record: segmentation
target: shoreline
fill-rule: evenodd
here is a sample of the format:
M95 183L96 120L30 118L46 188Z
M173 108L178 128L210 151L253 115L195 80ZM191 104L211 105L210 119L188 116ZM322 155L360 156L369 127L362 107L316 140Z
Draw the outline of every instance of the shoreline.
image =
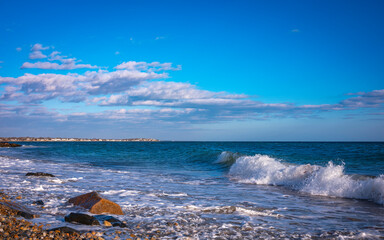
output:
M149 223L141 223L132 225L132 223L125 227L115 227L101 224L97 226L73 223L62 222L61 226L52 228L51 224L43 221L39 221L40 216L45 214L41 211L35 213L41 214L34 219L26 219L22 217L11 214L4 214L2 207L1 202L7 201L19 204L23 196L7 191L0 189L0 239L8 240L19 239L27 240L50 239L64 239L81 240L85 239L100 240L113 240L117 239L144 240L169 239L184 239L186 240L199 239L197 231L191 234L185 235L183 230L190 224L184 221L169 219L166 223L166 228L162 228L158 226L155 229L146 225ZM266 237L269 239L302 239L308 236L306 234L295 233L282 236L279 232L274 232L275 228L263 229L256 229L250 225L245 224L241 229L244 239L256 239ZM371 239L369 235L365 235L365 233L342 231L335 231L323 232L313 239L335 239L341 236L351 239ZM204 236L203 239L242 239L232 233L228 229L226 236L214 235ZM88 215L95 216L88 212L87 212ZM376 235L372 238L377 239Z
M118 139L114 139L92 138L65 138L37 137L39 138L31 137L2 137L1 139L0 137L0 142L158 142L161 140L150 138L138 138Z

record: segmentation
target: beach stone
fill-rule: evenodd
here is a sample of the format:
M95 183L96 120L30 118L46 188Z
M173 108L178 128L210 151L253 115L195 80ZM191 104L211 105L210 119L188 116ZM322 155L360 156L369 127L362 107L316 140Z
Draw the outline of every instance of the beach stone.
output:
M0 147L20 147L23 145L12 143L4 142L0 142Z
M8 195L0 191L0 200L5 200L9 198Z
M48 232L51 231L57 231L57 230L64 233L70 233L70 234L74 233L78 233L80 232L75 229L69 227L65 227L65 226L63 227L59 227L47 230Z
M5 200L6 201L0 200L0 213L1 215L12 216L19 216L23 217L27 219L32 219L38 217L38 215L33 214L29 209L22 205L14 202Z
M104 226L108 227L112 227L113 225L108 221L104 221L103 224Z
M34 172L29 172L25 175L27 176L31 176L44 177L56 177L52 174L40 172L32 173Z
M80 232L75 229L68 227L63 226L65 227L59 227L47 230L48 232L51 231L57 231L57 230L64 233L68 233L72 234L74 233L78 233Z
M123 222L116 218L111 216L105 215L96 215L94 216L100 223L104 223L105 227L106 226L109 224L114 227L127 227L127 225L123 223Z
M99 221L93 216L91 216L86 214L78 213L70 213L69 215L65 216L65 221L68 222L74 222L87 225L100 225Z
M123 215L122 209L121 208L118 204L106 199L101 197L97 192L92 192L85 194L69 199L68 203L71 203L76 206L80 206L86 209L91 213L95 214L99 214L106 213L118 215Z

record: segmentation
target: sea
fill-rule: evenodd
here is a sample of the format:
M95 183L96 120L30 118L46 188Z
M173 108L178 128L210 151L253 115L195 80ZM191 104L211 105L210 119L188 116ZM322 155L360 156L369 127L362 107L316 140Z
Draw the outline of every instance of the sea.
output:
M116 217L125 222L132 228L139 227L145 231L156 231L162 239L384 239L384 142L161 142L155 142L23 142L20 148L0 148L0 189L23 196L20 201L41 216L33 221L50 225L54 227L67 226L80 230L99 230L104 227L79 225L64 222L64 216L74 211L83 211L67 203L69 198L95 190L106 198L119 204L126 215ZM53 178L24 176L28 172L43 172L53 174ZM44 209L31 203L41 199L45 204Z

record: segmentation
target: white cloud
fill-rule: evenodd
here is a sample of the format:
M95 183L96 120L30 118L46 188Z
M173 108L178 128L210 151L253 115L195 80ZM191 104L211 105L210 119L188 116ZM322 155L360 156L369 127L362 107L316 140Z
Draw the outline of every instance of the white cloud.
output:
M302 109L322 110L325 111L333 111L348 110L364 108L378 108L383 107L384 101L384 89L379 90L374 90L370 92L364 93L366 92L348 93L345 95L350 96L354 96L356 97L351 97L341 101L339 103L335 104L308 105L301 106Z
M16 50L17 51L19 52L23 50L22 49L21 47L17 47Z
M375 90L367 93L363 92L361 92L353 94L354 95L359 95L356 97L349 98L341 102L340 105L344 108L353 108L351 109L358 108L365 108L380 107L384 102L384 89L380 89L382 90Z
M0 118L7 119L10 124L9 120L22 119L29 121L34 120L61 121L66 120L67 116L60 114L54 109L49 109L45 107L37 105L30 104L26 105L8 105L0 103Z
M39 43L37 43L33 45L31 49L32 53L33 51L37 51L46 50L50 48L48 47L43 47L43 45Z
M121 64L113 68L117 69L121 69L134 70L145 70L147 64L146 62L142 62L130 61L128 62L124 62Z
M48 56L42 53L41 50L46 50L51 47L44 47L38 43L33 46L29 55L29 58L33 60L37 59L41 59L48 58L46 62L36 62L34 63L26 62L22 64L21 69L33 68L42 69L62 70L85 69L83 68L90 69L95 69L100 67L88 64L77 64L81 61L74 58L69 58L66 56L60 55L61 53L57 51L53 51Z
M66 64L61 64L49 62L36 62L34 63L26 62L20 67L21 69L32 68L44 69L63 70L69 70L86 68L89 69L94 69L99 67L88 64L75 64L74 62L64 63Z
M102 98L100 104L103 105L125 105L129 104L138 105L143 104L141 105L171 106L181 105L186 100L199 99L224 98L230 98L235 95L230 95L223 92L213 92L199 89L194 85L187 83L168 82L160 81L152 81L150 82L145 82L130 89L119 95L113 95L108 98ZM247 96L243 95L243 99Z
M10 100L22 102L39 102L55 98L61 99L64 101L74 101L80 97L85 95L85 93L82 89L78 87L78 84L81 80L78 75L72 74L65 75L53 74L42 74L36 75L30 74L26 74L17 78L4 78L0 77L0 83L9 83L8 88L5 89L5 93L0 98L3 100Z
M292 113L302 111L292 104L267 104L249 99L249 96L240 94L230 94L223 92L215 92L198 89L195 85L184 83L157 81L150 82L144 82L141 84L133 87L121 94L114 94L108 97L106 96L92 99L92 103L97 103L102 106L114 106L145 107L152 107L182 110L183 109L188 109L188 115L183 121L211 121L215 121L229 119L235 119L244 117L249 118L269 113L273 114L285 112L290 112Z
M97 72L86 72L85 76L89 81L89 94L107 94L125 91L134 86L144 81L163 78L168 78L168 74L164 73L160 74L152 72L146 72L123 70L120 70L112 72L105 72L101 71Z
M5 91L0 97L0 99L4 100L24 102L41 102L50 99L57 98L63 101L74 102L83 101L91 95L110 94L122 92L144 81L169 77L166 73L159 74L152 72L145 72L122 70L111 72L104 71L92 72L87 72L83 74L40 74L36 75L27 73L22 76L16 78L8 77L0 77L0 84L5 83L8 85Z
M30 55L29 53L29 58L32 59L42 59L47 57L46 55L42 53L42 50L46 50L50 48L48 47L43 47L42 44L36 43L36 44L32 46L31 51Z
M175 66L171 63L135 61L128 61L120 64L111 71L102 70L90 71L80 74L76 73L58 74L51 73L39 74L31 74L27 73L18 77L0 77L0 84L4 84L0 94L0 100L14 104L13 100L22 106L11 108L2 106L4 111L0 114L9 114L13 111L17 111L16 116L27 115L36 116L40 113L45 116L50 117L50 115L43 112L50 110L36 108L46 101L54 99L64 102L92 104L93 113L79 112L63 116L52 113L55 119L74 119L84 121L95 119L99 121L108 120L134 122L152 121L194 123L205 123L238 119L260 119L290 117L294 118L315 116L319 112L348 110L366 108L373 108L382 109L384 104L384 90L376 90L369 92L350 93L346 99L335 104L303 105L296 105L292 103L266 103L254 100L252 96L222 92L218 92L201 89L194 84L160 80L169 78L167 71L181 70L181 65ZM68 70L84 68L89 69L94 69L99 67L88 64L83 64L75 58L66 56L57 51L48 52L52 47L45 47L40 44L35 44L31 50L31 54L35 54L36 60L39 54L43 54L47 61L24 62L20 68L26 69L31 68L61 70ZM27 110L26 106L33 106L33 110ZM41 51L48 51L45 56ZM116 110L117 105L121 109Z
M29 54L29 58L33 60L36 59L42 59L48 57L45 55L40 51L34 51Z
M182 122L186 115L192 116L197 110L191 109L175 109L171 108L153 109L123 109L111 110L106 110L101 112L95 113L81 114L75 113L70 116L80 120L86 119L86 121L98 120L105 121L117 121L128 122L134 124L144 124L147 122L151 122L156 121L158 124L160 121L167 122L176 122L174 121Z
M253 100L249 96L241 94L230 94L223 92L215 92L199 89L194 85L186 83L182 83L158 81L150 81L137 85L122 93L92 99L92 102L104 106L150 107L180 109L192 109L196 110L194 119L215 120L262 117L268 116L268 118L279 117L292 117L296 118L301 117L310 117L315 116L318 112L329 111L337 111L360 108L375 107L381 107L384 103L384 90L377 90L367 93L363 93L362 96L350 98L335 104L307 105L298 106L292 103L265 103Z
M160 71L177 70L181 70L181 65L177 65L177 67L172 67L172 63L165 63L155 62L149 63L145 62L127 61L129 62L124 62L121 64L115 67L115 69L125 69L129 70L148 71Z
M74 58L69 58L66 56L60 55L61 53L62 52L54 51L49 55L49 61L58 61L62 63L63 64L76 64L74 63L81 61Z

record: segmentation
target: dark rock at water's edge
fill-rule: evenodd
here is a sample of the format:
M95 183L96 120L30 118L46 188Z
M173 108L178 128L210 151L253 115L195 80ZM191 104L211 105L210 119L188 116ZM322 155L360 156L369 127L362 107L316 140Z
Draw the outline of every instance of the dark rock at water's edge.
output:
M25 175L27 176L31 176L44 177L56 177L52 174L40 172L32 173L33 172L29 172Z
M124 215L122 210L120 206L118 204L106 199L101 197L97 192L91 192L86 194L85 194L69 199L68 203L71 203L76 206L80 206L84 208L89 210L90 213L97 214L101 214L106 213L118 215Z
M74 233L78 233L80 232L75 229L69 227L65 227L65 226L63 227L59 227L47 230L49 231L47 232L52 231L57 231L57 230L64 233L70 233L70 234Z
M38 217L38 215L33 214L29 209L25 207L20 204L7 200L0 200L0 215L13 216L20 216L27 219L32 219Z
M106 222L105 221L109 222L113 227L127 227L127 225L118 219L114 217L106 215L95 215L97 216L93 216L102 224Z
M68 222L73 222L88 225L100 225L99 221L94 217L86 214L78 213L70 213L69 215L65 216L65 221Z
M41 200L36 200L38 201L34 201L33 204L39 205L43 206L44 204L45 203Z
M0 142L0 147L20 147L23 145L13 143L5 142Z

